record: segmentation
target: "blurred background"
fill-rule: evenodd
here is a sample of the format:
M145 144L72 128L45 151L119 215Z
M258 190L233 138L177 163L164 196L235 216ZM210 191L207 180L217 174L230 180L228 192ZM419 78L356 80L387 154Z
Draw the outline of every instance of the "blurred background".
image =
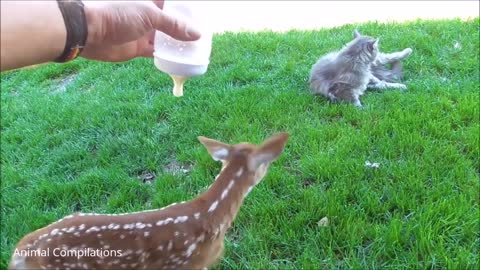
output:
M268 29L275 31L286 31L292 29L314 29L339 26L344 24L371 21L387 22L392 21L398 22L414 20L418 18L429 19L473 18L479 16L479 0L470 0L468 1L198 1L192 2L207 18L214 32L235 31L256 31Z

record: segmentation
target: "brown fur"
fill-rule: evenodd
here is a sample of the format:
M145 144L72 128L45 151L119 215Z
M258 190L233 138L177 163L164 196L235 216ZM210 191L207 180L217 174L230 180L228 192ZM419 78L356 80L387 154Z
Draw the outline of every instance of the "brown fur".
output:
M16 251L58 249L69 250L89 248L95 250L107 249L120 251L120 255L112 257L88 256L89 257L54 256L53 251L47 256L21 256L14 253L10 263L9 269L126 269L201 269L214 266L223 255L225 234L235 218L247 194L266 174L269 166L281 153L288 139L288 133L278 133L258 146L248 143L230 145L200 136L199 141L205 146L213 158L222 162L223 167L216 180L208 190L190 201L176 204L167 207L141 212L114 215L98 214L77 214L69 216L25 236L15 247Z

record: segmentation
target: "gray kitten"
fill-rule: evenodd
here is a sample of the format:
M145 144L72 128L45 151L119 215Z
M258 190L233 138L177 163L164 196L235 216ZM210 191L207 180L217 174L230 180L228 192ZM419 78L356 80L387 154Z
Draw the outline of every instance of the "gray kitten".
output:
M389 54L380 53L377 39L367 36L362 36L359 32L355 30L354 35L355 38L339 51L330 53L320 58L312 67L309 80L311 91L315 94L321 94L332 100L342 100L350 102L356 106L361 107L362 105L359 98L365 91L367 87L376 89L393 88L406 89L406 85L394 82L401 78L401 61L410 55L412 51L409 47L402 51ZM391 63L391 67L386 67Z

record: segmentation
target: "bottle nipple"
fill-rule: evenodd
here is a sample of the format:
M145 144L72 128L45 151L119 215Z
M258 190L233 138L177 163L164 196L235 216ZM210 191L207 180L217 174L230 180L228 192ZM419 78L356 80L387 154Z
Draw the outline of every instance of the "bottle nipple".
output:
M184 84L187 79L186 77L169 74L172 79L174 83L173 91L173 95L177 97L183 96L183 90Z

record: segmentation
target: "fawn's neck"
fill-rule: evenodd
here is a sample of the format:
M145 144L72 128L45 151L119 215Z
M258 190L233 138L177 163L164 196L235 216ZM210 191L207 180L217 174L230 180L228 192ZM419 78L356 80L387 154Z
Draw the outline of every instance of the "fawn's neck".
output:
M218 224L224 224L220 227L224 226L229 227L231 223L235 218L245 197L251 189L251 177L253 177L253 173L250 173L247 169L244 162L238 162L235 160L231 160L217 177L215 181L206 192L199 196L199 199L205 202L205 214L209 219L211 223Z

